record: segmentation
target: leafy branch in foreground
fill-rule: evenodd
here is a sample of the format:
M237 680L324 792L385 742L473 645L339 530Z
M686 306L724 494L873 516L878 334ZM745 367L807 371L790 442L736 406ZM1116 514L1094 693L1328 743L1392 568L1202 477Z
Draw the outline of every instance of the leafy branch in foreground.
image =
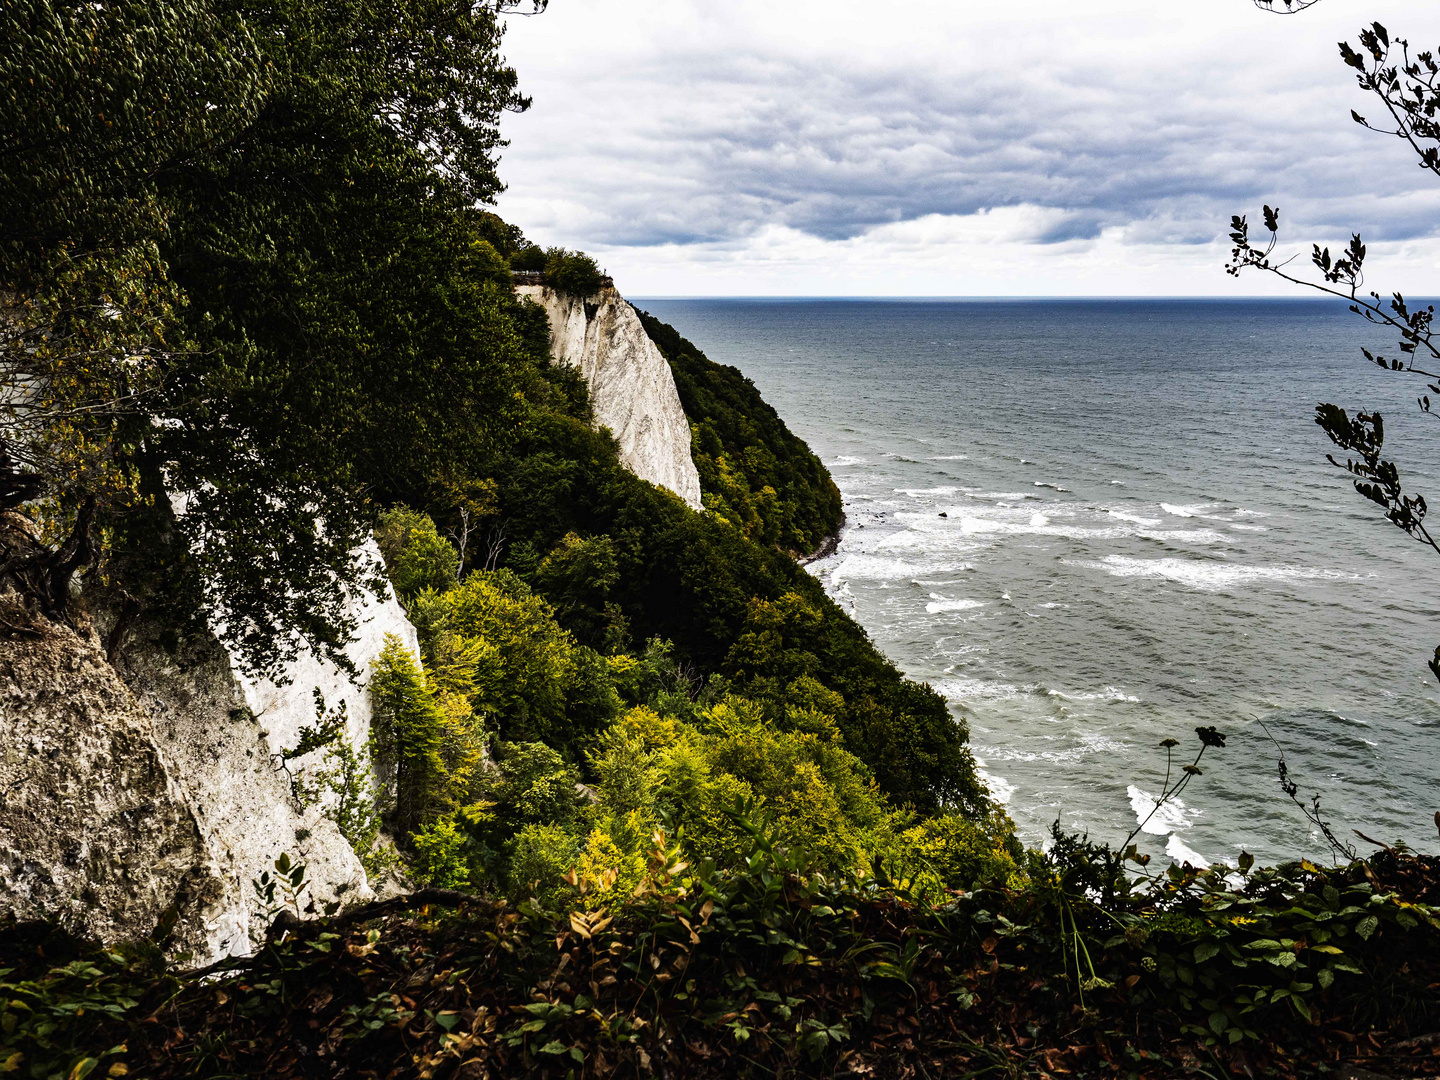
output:
M1429 380L1440 380L1440 374L1417 364L1417 357L1429 356L1440 370L1440 347L1432 329L1434 306L1413 310L1399 292L1386 301L1376 292L1361 295L1366 247L1357 233L1344 253L1337 257L1315 244L1310 260L1320 272L1320 281L1302 277L1286 269L1294 258L1276 262L1274 252L1278 242L1279 210L1268 206L1263 207L1264 224L1270 235L1263 247L1252 242L1246 216L1232 217L1230 238L1234 246L1227 272L1236 277L1244 269L1259 269L1292 283L1348 300L1352 312L1399 332L1402 359L1382 356L1362 348L1365 358L1385 370L1417 374ZM1406 495L1395 463L1383 457L1384 437L1383 416L1378 412L1357 411L1352 417L1345 409L1330 403L1317 404L1315 421L1337 447L1353 455L1342 462L1327 454L1328 461L1350 474L1357 492L1384 509L1386 518L1412 536L1440 550L1423 523L1428 506L1422 494ZM1428 392L1418 399L1422 411L1434 416ZM1428 383L1428 391L1440 395L1440 382Z
M1319 792L1313 795L1309 807L1297 798L1299 786L1291 777L1283 748L1264 722L1257 718L1257 721L1275 746L1278 753L1277 766L1280 788L1290 798L1312 824L1319 829L1329 845L1336 860L1347 864L1355 860L1356 852L1354 847L1339 840L1321 814Z
M1231 258L1225 270L1234 277L1249 269L1271 274L1287 282L1347 301L1351 311L1369 322L1398 333L1398 355L1387 357L1362 348L1365 358L1383 370L1421 376L1427 383L1417 402L1425 415L1436 416L1431 394L1440 400L1440 343L1435 339L1433 306L1413 307L1399 291L1384 299L1378 291L1364 289L1365 243L1357 232L1343 251L1333 255L1330 248L1312 244L1311 263L1317 273L1311 276L1290 268L1298 256L1278 257L1279 209L1264 205L1262 213L1267 240L1253 240L1246 215L1231 217ZM1408 41L1391 38L1386 28L1376 21L1359 34L1360 49L1343 42L1338 46L1345 65L1356 69L1359 86L1379 99L1394 126L1377 126L1352 109L1352 119L1363 127L1404 140L1418 156L1420 166L1440 177L1440 65L1429 50L1412 54ZM1387 520L1440 553L1440 549L1424 523L1428 505L1422 494L1406 494L1396 464L1384 457L1384 420L1378 411L1357 411L1353 416L1336 404L1317 404L1315 420L1334 444L1349 454L1343 462L1327 454L1329 462L1349 473L1357 493L1383 508ZM1440 651L1429 666L1440 679Z
M64 1074L76 1061L117 1059L132 1076L268 1075L297 1060L314 1072L427 1076L682 1075L694 1077L881 1075L1300 1076L1346 1063L1424 1074L1435 1003L1425 987L1440 976L1440 861L1393 851L1329 871L1304 862L1263 870L1242 854L1239 870L1174 867L1143 888L1102 900L1075 885L1110 865L1105 848L1074 844L1034 857L1037 888L984 886L929 901L871 875L809 872L754 804L732 809L748 848L733 871L688 858L680 838L657 829L640 888L608 904L609 889L572 875L572 902L554 909L533 899L517 905L448 890L428 890L316 920L280 915L256 955L184 974L127 966L117 952L76 970L54 947L19 949L0 971L0 1048L20 1067ZM42 1032L29 1013L65 1019Z

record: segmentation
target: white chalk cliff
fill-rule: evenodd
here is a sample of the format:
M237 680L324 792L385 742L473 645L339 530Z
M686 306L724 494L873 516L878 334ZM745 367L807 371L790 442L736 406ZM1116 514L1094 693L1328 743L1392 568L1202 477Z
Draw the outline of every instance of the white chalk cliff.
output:
M418 654L415 630L388 589L383 597L358 591L350 599L360 630L346 651L358 678L303 649L277 682L247 677L214 631L181 636L159 623L136 623L111 663L100 640L112 617L96 612L98 626L0 632L0 916L59 918L74 930L111 940L148 935L159 921L176 923L170 949L190 953L196 963L249 950L263 926L251 884L284 852L307 864L314 903L369 897L370 889L361 861L320 806L301 804L292 792L291 775L322 763L324 751L286 761L283 754L299 745L301 729L316 722L314 694L318 687L329 708L345 705L351 744L364 746L372 717L365 679L390 633ZM700 510L700 483L690 452L691 432L669 366L630 306L612 286L588 298L564 297L540 285L516 290L541 304L550 318L552 355L579 369L589 386L597 424L613 432L627 468ZM32 525L18 515L0 513L0 563L8 544L36 545ZM0 609L10 609L19 599L0 590ZM372 541L366 555L379 558Z
M321 807L300 805L291 794L290 776L324 763L324 750L282 763L282 754L298 746L301 728L317 722L314 692L319 689L328 708L346 707L350 745L363 748L369 735L372 710L366 686L371 664L383 648L387 633L396 635L418 657L417 634L387 586L384 597L357 589L350 594L349 613L359 621L355 637L345 651L359 678L303 647L277 682L249 677L239 669L221 642L213 637L175 655L137 633L116 662L118 672L152 722L154 738L188 798L225 891L204 921L207 951L214 955L250 951L250 935L257 930L252 882L284 852L307 865L314 901L367 899L371 892L359 859ZM378 561L379 553L372 540L366 544L366 556Z
M182 639L158 625L138 623L112 669L96 634L46 626L41 637L0 640L0 806L0 913L25 918L58 917L74 930L113 940L147 934L169 909L178 920L172 949L190 952L197 962L251 950L253 936L264 930L251 884L284 852L308 866L313 902L364 899L372 895L361 862L320 805L305 806L293 796L289 776L320 763L325 751L281 762L299 744L301 727L316 724L315 691L319 687L328 707L346 706L351 744L361 747L368 737L372 710L364 682L389 633L418 653L415 630L388 589L385 597L358 591L350 598L359 632L346 651L360 678L303 649L278 682L253 679L238 671L223 644L210 632ZM366 553L378 559L372 540Z
M645 331L636 313L615 288L607 286L591 297L567 297L544 285L521 285L516 292L539 303L549 316L551 352L555 360L578 368L589 386L597 423L611 430L619 445L621 462L639 477L675 493L694 509L702 509L699 477L691 456L691 432L668 364Z

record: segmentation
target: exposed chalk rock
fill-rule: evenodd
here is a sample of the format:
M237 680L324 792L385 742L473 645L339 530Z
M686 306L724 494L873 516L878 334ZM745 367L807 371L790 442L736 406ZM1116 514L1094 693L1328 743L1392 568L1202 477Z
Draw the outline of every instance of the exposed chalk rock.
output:
M616 289L607 286L591 297L567 297L546 286L521 285L515 291L538 302L549 316L551 352L556 360L579 368L590 389L596 420L616 436L622 462L637 475L680 496L691 508L702 509L699 477L691 456L691 432L668 364L645 332L637 315Z
M360 627L346 654L361 676L355 680L332 662L303 649L278 682L247 677L213 634L178 645L157 626L137 626L116 667L152 723L155 739L183 787L224 885L224 895L207 923L207 950L215 956L249 951L251 935L259 930L251 883L284 852L307 864L313 902L366 900L371 894L364 870L348 843L318 806L302 806L291 794L291 777L323 761L323 750L285 762L282 755L299 744L301 727L317 723L314 689L319 688L328 708L345 704L351 745L363 746L370 733L371 707L364 681L388 634L395 634L418 655L416 632L389 590L383 598L359 590L352 599Z
M394 634L418 659L419 647L417 633L387 584L385 597L362 590L353 595L349 614L357 619L356 635L344 652L360 676L358 681L335 664L306 649L287 665L280 683L249 676L237 666L232 666L248 708L260 721L272 747L291 749L299 743L301 727L316 723L314 692L318 688L328 708L345 707L348 718L348 736L353 746L362 747L370 735L372 708L366 685L371 664L385 647L386 636ZM362 547L362 557L373 565L382 562L378 547L372 539ZM319 754L296 759L292 768L312 765Z
M84 615L78 631L37 616L14 591L0 591L0 913L23 919L56 918L73 930L112 941L146 936L164 919L175 919L171 950L188 952L199 962L250 951L265 925L251 884L284 852L307 865L311 886L300 903L363 900L372 896L361 862L320 805L305 805L295 797L291 777L324 760L324 750L286 761L283 753L298 746L302 727L316 723L315 689L329 708L345 706L351 744L362 746L369 736L371 707L364 681L390 633L418 652L415 630L388 589L382 597L358 589L350 598L359 633L346 652L358 676L303 650L276 683L245 676L213 631L185 632L140 618L111 664ZM0 513L0 559L38 546L33 525L20 514ZM363 555L380 558L372 540Z
M43 619L32 619L24 632L0 637L0 912L22 919L56 919L73 932L111 940L149 934L169 911L176 921L171 949L212 956L211 927L224 923L225 884L175 770L153 737L150 721L107 662L97 640Z

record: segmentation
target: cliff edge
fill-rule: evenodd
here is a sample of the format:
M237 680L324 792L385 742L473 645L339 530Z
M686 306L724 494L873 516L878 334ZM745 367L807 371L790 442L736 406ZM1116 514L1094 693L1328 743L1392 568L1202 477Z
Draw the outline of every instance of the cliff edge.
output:
M668 362L650 338L635 311L614 287L606 286L590 297L566 296L545 285L519 285L515 292L540 304L549 316L551 352L556 362L578 367L589 386L597 424L608 427L618 441L622 463L639 477L675 493L696 511L702 509L699 475L691 455L691 430Z

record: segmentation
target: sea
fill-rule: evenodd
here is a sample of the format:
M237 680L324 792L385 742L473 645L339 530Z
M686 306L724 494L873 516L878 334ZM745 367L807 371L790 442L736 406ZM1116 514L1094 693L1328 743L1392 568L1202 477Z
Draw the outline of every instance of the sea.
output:
M1332 858L1329 842L1278 782L1282 757L1301 803L1318 811L1340 841L1371 852L1374 841L1436 851L1440 799L1440 686L1426 666L1440 644L1440 555L1395 528L1326 457L1335 451L1312 417L1319 401L1382 412L1387 448L1408 490L1440 498L1440 422L1420 413L1421 377L1379 370L1360 351L1393 353L1394 339L1333 302L1292 299L649 299L635 301L697 344L713 360L738 367L825 462L844 496L847 525L834 554L808 567L902 672L937 689L966 724L981 772L1028 844L1046 845L1052 824L1116 845L1144 822L1136 842L1160 861L1234 865L1243 850L1263 861ZM1171 775L1196 759L1200 726L1218 728L1226 746L1208 749L1178 800L1154 809L1166 776L1169 737Z

